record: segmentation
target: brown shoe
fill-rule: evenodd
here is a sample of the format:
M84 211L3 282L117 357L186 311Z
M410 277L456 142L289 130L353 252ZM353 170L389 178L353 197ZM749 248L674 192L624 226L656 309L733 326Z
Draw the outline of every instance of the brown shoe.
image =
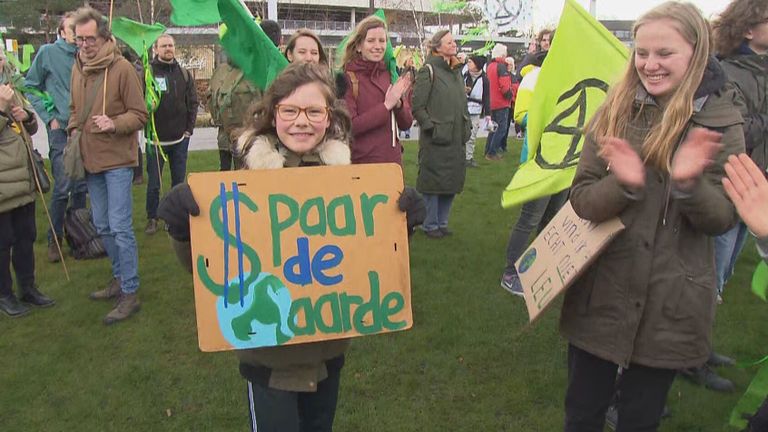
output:
M106 300L116 298L121 292L120 284L120 280L116 278L112 278L108 285L103 289L90 293L89 298L93 300Z
M47 258L49 262L54 263L55 263L60 261L60 257L56 243L53 241L49 243L47 253Z
M156 233L158 230L158 220L154 218L150 218L152 219L148 219L146 227L144 232L148 235L152 235Z
M120 294L120 296L113 310L109 312L103 321L106 326L126 319L140 310L140 303L136 293L128 294Z

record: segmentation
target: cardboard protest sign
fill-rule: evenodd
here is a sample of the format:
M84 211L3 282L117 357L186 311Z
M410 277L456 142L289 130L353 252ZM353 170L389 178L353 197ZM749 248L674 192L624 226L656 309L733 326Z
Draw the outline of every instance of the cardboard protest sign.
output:
M240 171L190 174L188 182L201 210L200 216L190 218L195 298L199 344L201 351L217 351L294 344L367 335L409 329L412 325L408 239L404 213L397 208L397 200L404 186L401 168L393 163L367 165L289 168L273 170Z
M522 285L530 322L533 322L553 301L561 293L565 291L624 227L618 217L599 224L593 223L577 216L569 200L523 254L515 265Z

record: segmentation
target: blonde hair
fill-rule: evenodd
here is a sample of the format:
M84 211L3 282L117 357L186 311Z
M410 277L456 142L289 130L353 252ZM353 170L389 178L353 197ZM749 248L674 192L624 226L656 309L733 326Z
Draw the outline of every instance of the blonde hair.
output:
M361 56L357 49L361 46L365 39L369 30L380 28L384 28L386 33L386 24L383 20L376 16L370 16L359 22L354 31L350 36L345 48L341 63L342 67Z
M693 46L693 52L688 69L682 81L674 91L664 107L660 124L652 129L642 145L642 156L645 162L665 172L669 171L674 148L684 132L693 113L693 101L694 95L702 80L710 53L709 27L699 10L690 3L671 1L662 4L648 11L637 20L633 29L633 36L637 36L638 29L650 22L661 20L673 21L676 29L683 38ZM634 106L637 89L642 84L635 67L635 53L633 50L629 63L621 80L610 89L604 102L586 127L586 134L593 139L606 136L625 138L629 122L641 113L643 106L635 114Z

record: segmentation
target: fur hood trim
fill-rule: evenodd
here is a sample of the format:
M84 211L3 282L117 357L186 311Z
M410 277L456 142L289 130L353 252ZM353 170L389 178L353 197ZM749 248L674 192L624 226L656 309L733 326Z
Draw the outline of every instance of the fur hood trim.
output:
M238 139L236 147L247 169L270 169L283 168L287 161L289 166L294 166L290 162L301 159L279 143L277 137L273 135L262 135L251 138L252 144L247 153L243 154L243 149L248 139L248 134L243 134ZM334 139L327 139L318 145L313 153L318 156L323 165L349 165L351 161L351 155L349 145L342 141Z

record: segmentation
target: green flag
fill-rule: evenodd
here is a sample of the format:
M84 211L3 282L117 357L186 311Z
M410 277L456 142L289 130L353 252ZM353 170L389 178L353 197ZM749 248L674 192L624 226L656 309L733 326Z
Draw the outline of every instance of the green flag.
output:
M221 22L217 0L170 0L171 5L173 10L170 19L173 24L180 26L196 26L214 24Z
M392 84L398 79L397 64L396 58L394 55L394 50L392 46L390 38L388 37L383 60L390 74ZM343 38L336 51L343 54L349 38L349 34ZM383 9L378 9L373 15L379 18L386 24L386 18Z
M501 203L504 208L513 207L538 198L556 193L571 186L584 140L582 131L587 122L604 100L609 85L617 79L626 66L629 54L628 49L574 0L566 0L553 44L542 66L534 92L527 122L528 160L522 164L503 193Z
M288 64L287 60L255 21L249 11L237 0L218 0L219 12L228 29L221 38L221 43L228 55L250 81L263 91Z
M159 36L165 32L166 27L159 23L152 25L143 24L124 17L115 17L112 23L112 33L119 39L135 51L138 56L142 57L145 52L152 46Z

